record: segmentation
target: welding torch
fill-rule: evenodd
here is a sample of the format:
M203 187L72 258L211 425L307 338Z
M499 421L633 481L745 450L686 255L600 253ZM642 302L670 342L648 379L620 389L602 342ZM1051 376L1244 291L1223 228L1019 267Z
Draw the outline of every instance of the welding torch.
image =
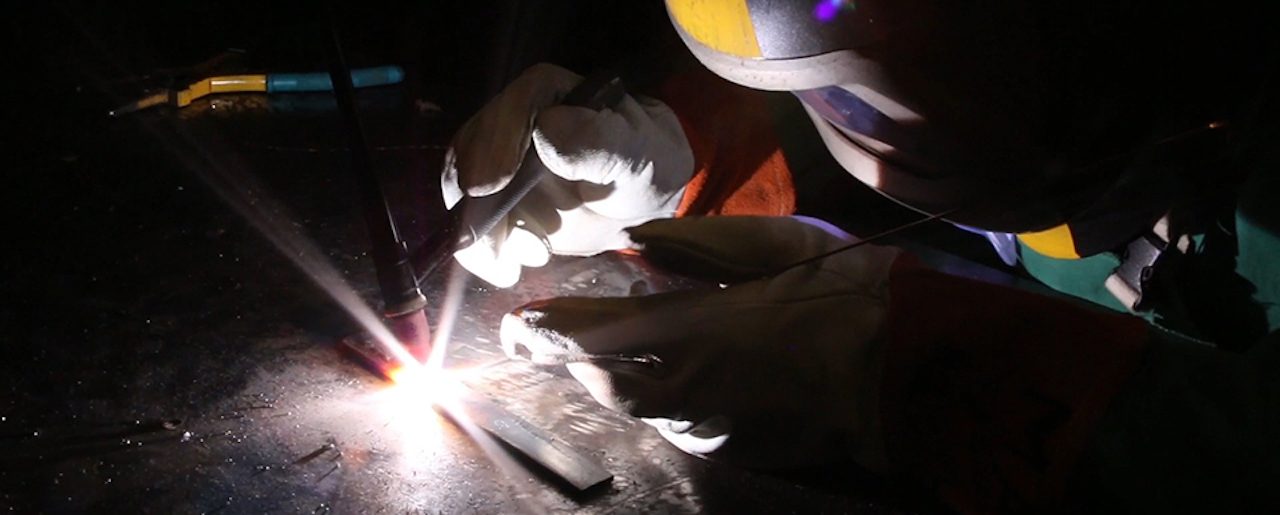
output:
M350 163L362 202L364 217L371 241L371 254L374 260L377 279L384 303L383 309L391 331L400 343L419 361L426 361L430 351L430 329L425 315L426 299L418 287L415 274L409 261L407 245L400 235L373 166L355 103L355 91L358 70L348 69L331 13L329 37L325 39L328 56L328 76L315 82L331 84L343 123L349 148Z
M475 197L466 196L450 210L446 223L423 243L413 255L411 260L419 284L424 281L456 252L470 246L492 231L549 172L538 156L535 148L530 145L512 179L504 189L490 195ZM583 107L597 111L617 106L626 94L622 79L616 74L607 70L600 70L588 76L562 98L561 105Z

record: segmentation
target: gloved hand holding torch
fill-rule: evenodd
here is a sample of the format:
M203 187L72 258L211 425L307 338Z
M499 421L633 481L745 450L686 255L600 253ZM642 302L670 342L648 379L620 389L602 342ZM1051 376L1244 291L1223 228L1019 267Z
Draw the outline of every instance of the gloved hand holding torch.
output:
M674 214L693 169L693 156L677 118L661 101L626 95L616 107L599 110L557 104L583 78L555 65L541 64L530 68L472 118L457 133L447 154L441 185L446 206L452 208L466 196L479 197L498 193L510 183L531 144L550 173L488 234L454 255L465 268L495 286L508 287L518 280L522 266L541 266L551 254L585 256L628 246L624 228Z

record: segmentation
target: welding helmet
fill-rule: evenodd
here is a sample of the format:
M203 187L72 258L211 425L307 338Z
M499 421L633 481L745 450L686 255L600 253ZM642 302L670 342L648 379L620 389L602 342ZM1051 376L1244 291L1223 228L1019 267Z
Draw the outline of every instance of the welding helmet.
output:
M1232 82L1214 74L1229 73L1229 50L1201 44L1205 27L1195 35L1182 23L1205 14L1203 5L1193 9L1152 2L1086 2L1059 0L999 0L991 2L947 2L935 0L666 0L667 10L676 30L698 60L721 77L750 88L792 92L799 98L833 157L857 179L902 204L964 226L1015 234L1028 246L1051 257L1076 258L1117 248L1154 224L1195 181L1175 178L1210 165L1225 128L1217 103ZM1170 76L1173 71L1186 71L1188 62L1195 64L1195 73Z

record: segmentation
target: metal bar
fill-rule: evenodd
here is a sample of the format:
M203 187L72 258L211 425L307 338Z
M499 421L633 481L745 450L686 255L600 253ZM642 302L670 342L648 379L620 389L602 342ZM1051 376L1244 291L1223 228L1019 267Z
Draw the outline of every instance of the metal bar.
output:
M457 401L465 416L478 427L540 465L578 490L582 491L611 480L613 476L592 458L557 440L548 432L513 414L483 395L459 385ZM440 406L436 405L437 411L446 416L453 416Z

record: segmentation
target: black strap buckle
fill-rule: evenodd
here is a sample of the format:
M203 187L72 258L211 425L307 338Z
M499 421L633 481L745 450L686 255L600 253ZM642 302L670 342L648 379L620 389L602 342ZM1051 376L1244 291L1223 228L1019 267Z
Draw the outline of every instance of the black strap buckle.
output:
M1167 252L1169 245L1167 241L1153 233L1148 233L1130 242L1121 254L1122 262L1106 280L1105 286L1128 309L1135 312L1150 309L1153 300L1148 290L1160 268L1170 260Z

